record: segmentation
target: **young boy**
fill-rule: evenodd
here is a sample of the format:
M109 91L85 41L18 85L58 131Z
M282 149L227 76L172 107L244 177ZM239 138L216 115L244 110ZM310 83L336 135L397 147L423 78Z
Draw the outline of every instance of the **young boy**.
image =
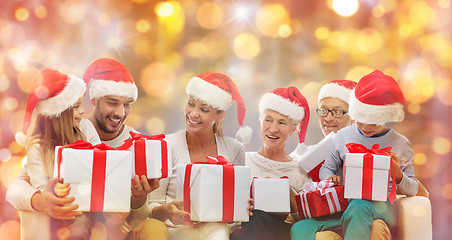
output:
M397 189L408 196L414 196L418 189L418 184L414 174L413 163L413 153L408 139L394 130L387 127L384 123L402 121L404 117L403 105L404 101L403 93L394 79L377 70L361 78L350 98L349 114L357 124L341 129L334 138L331 151L320 171L320 179L332 179L336 185L341 185L343 173L338 171L344 162L345 156L348 152L346 143L358 143L370 148L375 144L379 144L381 148L392 146L391 155L395 171L394 178L397 184ZM383 202L354 199L349 201L349 206L343 213L317 218L306 219L298 222L291 228L291 239L315 239L315 232L331 229L335 231L342 230L345 240L354 239L369 239L373 220L382 219L390 227L394 227L396 213L389 201ZM391 177L389 188L391 188L392 179Z

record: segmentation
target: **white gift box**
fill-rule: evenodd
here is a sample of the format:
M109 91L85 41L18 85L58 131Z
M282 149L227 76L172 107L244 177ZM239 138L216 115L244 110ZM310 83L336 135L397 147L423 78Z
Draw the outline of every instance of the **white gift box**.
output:
M373 158L371 164L367 165L365 164L363 159L366 154L362 153L347 153L345 158L344 167L344 182L345 188L344 193L344 197L350 199L363 199L377 201L386 201L388 198L388 191L390 172L391 156L370 154Z
M276 213L290 213L290 190L289 179L285 178L278 179L264 178L255 178L252 182L252 194L254 202L254 209L262 210L267 212Z
M329 134L319 142L313 146L309 146L305 153L298 157L298 163L310 176L314 178L311 174L316 174L318 178L318 170L320 169L321 165L328 155L330 151L335 134L336 133L332 132ZM311 172L315 169L317 169L316 173ZM318 181L320 179L313 179Z
M132 146L128 150L132 152L133 159L132 164L132 179L137 173L140 177L142 175L146 175L148 179L163 178L169 178L172 173L171 143L167 140L150 140L140 139L134 141Z
M223 176L225 166L213 164L177 164L176 187L176 199L184 201L184 210L190 212L190 219L194 221L209 222L233 222L231 221L245 222L249 221L248 205L248 200L250 197L250 168L243 166L234 166L232 179ZM191 171L189 178L190 181L188 185L184 186L186 177L185 174ZM225 194L228 188L233 191L233 194ZM189 188L189 193L185 192L184 187ZM184 198L184 194L189 195L189 199ZM226 215L232 217L226 219Z
M64 183L70 183L71 189L70 193L67 197L75 196L74 204L79 204L78 210L88 212L130 212L131 184L130 175L132 163L132 155L130 151L110 150L76 149L66 148L62 150L61 159L61 164L58 166L58 149L61 147L56 147L55 154L55 159L54 176L58 177L58 169L60 170L59 175L64 178ZM93 181L94 177L104 181ZM104 152L104 156L103 154L97 155L99 152Z

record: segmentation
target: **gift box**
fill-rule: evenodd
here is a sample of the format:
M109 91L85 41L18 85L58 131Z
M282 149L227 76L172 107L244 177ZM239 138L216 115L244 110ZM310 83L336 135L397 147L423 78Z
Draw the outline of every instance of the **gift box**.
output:
M350 199L361 199L377 201L386 201L388 198L388 192L390 172L392 161L389 153L391 146L380 150L378 144L374 145L371 149L367 149L364 145L353 143L351 143L346 145L349 150L345 157L344 168L344 180L345 190L344 197ZM395 198L395 181L393 181L394 186L392 188Z
M133 159L132 164L132 179L136 175L140 176L144 175L149 179L162 178L166 178L170 177L172 172L171 147L170 141L166 140L164 134L150 136L141 134L131 131L130 133L131 137L123 142L125 143L117 149L128 150L132 152Z
M104 144L92 145L89 143L81 140L71 144L60 147L56 147L55 154L55 158L54 177L63 177L65 183L70 183L71 189L70 193L68 197L75 196L74 203L80 205L78 210L88 212L130 212L131 185L130 176L132 161L132 155L130 151L121 151Z
M330 151L335 133L331 132L317 144L312 146L309 146L307 151L297 159L299 164L308 174L314 181L320 182L319 171L326 158L330 152Z
M339 212L344 212L348 205L348 200L344 198L344 185L333 187L334 183L329 180L324 180L319 182L314 182L303 185L303 192L300 194L295 196L296 204L297 202L298 211L300 219L317 217L329 215Z
M286 176L286 178L275 179L269 178L254 178L252 182L251 190L254 203L254 209L262 210L267 212L276 213L290 213L290 189L289 180Z
M176 166L177 170L176 181L176 199L184 201L184 211L190 212L190 219L193 221L208 222L231 222L235 221L244 222L249 221L248 205L248 200L250 196L250 168L243 166L236 166L229 163L224 157L220 156L216 158L207 157L209 161L190 164L179 164Z

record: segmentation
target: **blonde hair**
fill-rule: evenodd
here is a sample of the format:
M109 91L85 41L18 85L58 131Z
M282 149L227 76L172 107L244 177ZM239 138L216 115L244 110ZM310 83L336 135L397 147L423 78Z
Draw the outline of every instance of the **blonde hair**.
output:
M87 140L79 128L73 126L73 109L72 106L61 113L60 116L50 117L38 114L36 118L36 123L31 135L26 145L27 150L32 144L40 144L40 151L42 156L42 160L44 164L45 170L49 178L53 172L55 147L70 144L78 140Z
M222 120L218 122L216 122L214 123L213 128L213 132L218 135L221 136L223 136L222 129L223 131L223 120Z

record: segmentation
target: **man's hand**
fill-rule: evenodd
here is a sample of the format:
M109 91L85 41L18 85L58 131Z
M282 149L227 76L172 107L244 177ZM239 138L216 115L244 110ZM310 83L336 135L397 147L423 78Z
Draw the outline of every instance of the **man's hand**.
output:
M332 181L333 181L334 185L334 186L338 186L341 185L341 177L336 175L334 175L328 178Z
M393 165L395 169L395 176L396 182L398 185L401 181L403 177L403 173L402 173L400 165L400 161L396 153L392 151L390 152Z
M178 225L192 225L194 224L190 221L186 221L185 217L189 217L191 215L189 213L182 210L180 210L183 206L183 202L178 200L173 200L172 202L164 204L160 206L153 208L152 216L156 219L162 221L169 219L173 224Z
M141 176L141 181L138 175L135 175L134 180L136 185L132 187L131 207L134 209L140 208L143 204L145 204L147 199L147 195L159 187L159 180L161 179L149 179L149 181L145 175Z
M32 196L31 203L32 207L37 211L42 212L46 214L55 219L68 220L75 219L75 217L81 215L83 212L75 210L79 207L77 204L71 204L75 201L75 197L63 198L58 198L53 192L54 188L57 183L63 179L54 178L49 181L45 188L41 192L37 192Z

